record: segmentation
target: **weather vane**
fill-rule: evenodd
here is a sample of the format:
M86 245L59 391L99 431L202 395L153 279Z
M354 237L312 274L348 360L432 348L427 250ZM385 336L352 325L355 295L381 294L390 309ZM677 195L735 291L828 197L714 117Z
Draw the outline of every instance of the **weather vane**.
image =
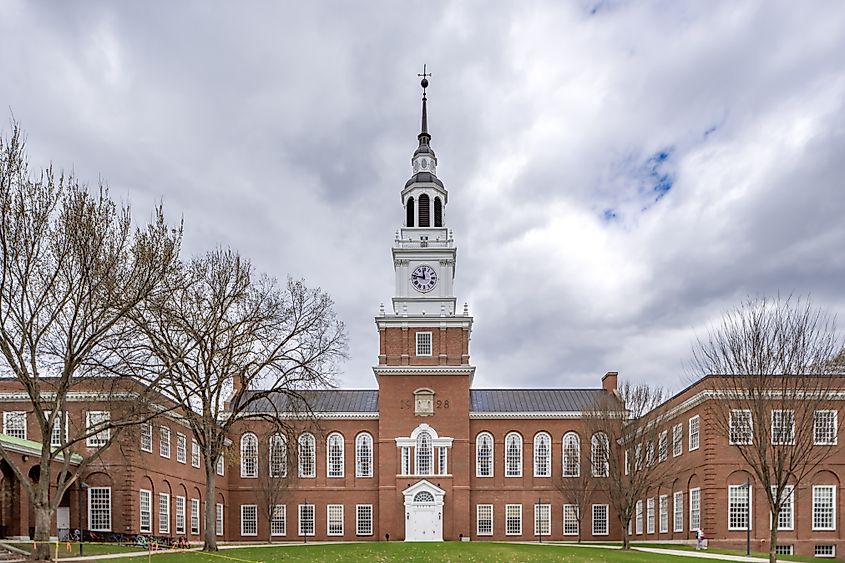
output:
M423 73L418 73L417 76L422 77L421 84L423 88L424 92L424 97L426 92L425 91L429 83L427 79L427 77L432 76L432 74L426 72L427 65L425 63Z

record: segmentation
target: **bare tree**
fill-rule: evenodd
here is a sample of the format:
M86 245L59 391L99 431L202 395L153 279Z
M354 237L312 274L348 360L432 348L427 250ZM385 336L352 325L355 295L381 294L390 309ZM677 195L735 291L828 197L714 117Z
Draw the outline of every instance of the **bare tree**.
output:
M32 413L42 439L37 471L33 475L0 444L0 453L22 485L34 508L36 541L48 541L52 520L61 498L124 429L150 418L147 400L155 391L113 374L131 375L134 363L123 360L144 353L128 317L138 304L159 291L178 257L182 229L170 230L159 207L150 224L133 229L129 207L116 205L103 185L91 193L73 177L55 174L50 167L34 177L30 175L21 130L15 122L10 137L0 140L0 362L0 367L20 382L30 407L16 422L25 428L27 414ZM82 423L69 423L67 413L69 395L77 390L95 394L104 412L119 408L119 416L99 414ZM49 558L49 546L39 542L36 557Z
M834 453L836 417L833 395L843 389L842 379L830 376L842 372L834 358L843 345L837 334L833 317L807 300L775 297L746 300L736 309L725 314L719 323L694 345L692 367L694 377L710 374L716 400L710 401L714 426L740 455L762 488L774 522L778 521L782 506L805 480ZM773 525L770 534L769 559L774 563L779 526Z
M273 539L272 523L278 509L288 494L292 478L289 474L289 468L293 466L292 461L295 462L296 456L292 453L297 450L288 446L292 443L296 445L296 437L288 433L286 428L275 428L260 438L260 442L267 446L268 457L266 466L258 469L257 490L257 499L259 506L259 511L266 517L268 524L268 542L272 543Z
M586 424L592 435L597 436L597 446L591 454L597 489L605 493L620 522L623 536L623 549L630 549L628 527L633 517L637 502L642 500L649 490L657 487L670 479L674 471L674 463L670 456L664 454L664 448L668 447L666 431L661 427L662 417L658 408L666 397L662 388L641 384L635 385L624 382L616 395L609 393L599 400L585 415Z
M575 505L575 517L578 527L577 540L579 544L582 540L582 524L584 517L588 512L598 487L596 480L589 470L585 471L582 466L579 475L572 477L558 477L555 482L555 486L562 496L565 505Z
M155 367L167 373L168 381L164 391L173 401L186 407L183 415L191 427L202 453L206 479L205 550L216 550L214 499L216 495L215 467L230 429L242 417L262 417L281 425L282 419L273 409L279 396L289 397L307 405L301 391L333 383L338 361L346 354L346 339L343 324L336 319L330 297L319 289L309 289L300 281L290 280L281 288L269 277L254 275L251 264L233 251L219 249L189 261L173 279L168 294L161 299L150 302L136 320L146 334L158 363Z

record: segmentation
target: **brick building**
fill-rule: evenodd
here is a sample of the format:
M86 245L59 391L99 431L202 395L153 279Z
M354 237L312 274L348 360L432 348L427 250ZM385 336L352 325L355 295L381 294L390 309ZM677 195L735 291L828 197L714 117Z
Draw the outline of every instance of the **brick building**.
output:
M375 318L380 344L375 368L376 390L320 390L307 393L314 417L306 418L283 394L256 405L252 415L281 412L294 431L279 436L265 423L244 416L229 438L228 454L218 462L218 498L206 499L199 451L186 425L174 414L124 434L85 479L84 487L69 492L57 517L56 527L143 534L202 540L204 503L216 503L216 532L224 541L276 540L458 540L572 540L619 540L623 533L604 493L595 493L579 525L573 507L565 502L557 482L586 473L600 481L603 469L594 462L603 438L588 431L583 412L617 389L617 373L607 373L594 389L474 389L469 343L473 322L466 305L459 308L453 290L457 246L446 220L447 190L436 174L437 158L430 144L425 93L419 144L412 158L413 173L401 192L404 220L391 246L396 280L392 306ZM630 530L634 540L689 541L701 527L713 542L736 546L746 537L733 519L738 514L736 488L751 476L711 423L707 377L667 401L662 407L671 457L679 461L676 477L642 499ZM839 451L796 493L789 520L784 518L783 544L798 553L836 554L845 551L838 486L845 458ZM41 440L22 392L13 380L0 381L4 447L34 467ZM33 515L19 483L4 462L0 490L0 535L27 538ZM92 397L82 393L69 397L68 428L81 427L104 408ZM752 494L753 547L763 548L769 532L765 505ZM267 515L261 490L269 480L284 483ZM831 419L825 448L837 443L839 411Z

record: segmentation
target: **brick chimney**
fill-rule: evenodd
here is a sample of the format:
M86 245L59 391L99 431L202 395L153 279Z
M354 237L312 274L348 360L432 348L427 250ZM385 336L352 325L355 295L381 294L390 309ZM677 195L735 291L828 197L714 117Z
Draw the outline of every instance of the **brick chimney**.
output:
M605 374L602 379L602 386L605 391L609 393L617 393L617 386L618 372L612 371Z

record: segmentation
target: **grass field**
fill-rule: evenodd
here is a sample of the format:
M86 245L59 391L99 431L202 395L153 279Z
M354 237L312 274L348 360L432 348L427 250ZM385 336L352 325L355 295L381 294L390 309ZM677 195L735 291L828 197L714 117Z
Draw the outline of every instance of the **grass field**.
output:
M85 556L100 555L144 551L141 548L132 546L125 546L117 544L95 544L85 543L83 550ZM79 555L79 544L75 542L70 544L70 549L69 551L67 542L60 542L58 552L59 558L76 557ZM6 542L10 545L31 552L34 550L31 542ZM51 554L55 552L55 546L51 543ZM136 558L135 563L139 563Z
M582 563L636 563L692 563L711 560L658 554L616 551L607 549L554 545L534 545L482 542L469 543L451 542L425 544L421 543L368 543L359 544L315 545L296 545L273 547L250 547L223 550L214 555L200 552L164 553L154 556L155 563L168 563L183 562L190 563L299 562L310 561L333 562L350 562L359 561L371 563L394 562L425 562L438 561L468 563L555 562ZM110 559L108 563L141 563L137 558Z
M674 549L688 551L694 551L696 547L688 545L678 545L658 544L638 543L636 542L632 545L662 549ZM809 556L790 556L780 555L777 560L782 561L811 562L818 562L820 559ZM720 554L745 556L745 550L733 550L717 548L710 548L706 551L710 553L716 553ZM767 558L769 553L756 552L752 551L751 556L756 557Z

